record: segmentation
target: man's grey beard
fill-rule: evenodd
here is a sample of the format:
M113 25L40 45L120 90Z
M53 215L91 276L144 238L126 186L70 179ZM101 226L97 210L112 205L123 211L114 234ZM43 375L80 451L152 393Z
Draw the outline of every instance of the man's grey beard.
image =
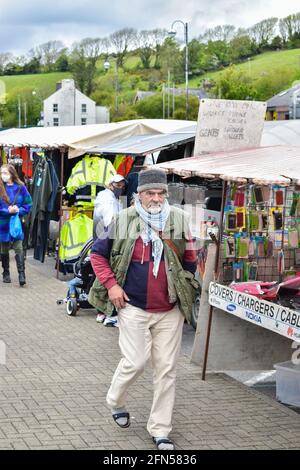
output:
M162 208L162 206L153 207L155 206L151 207L150 206L147 210L148 213L153 214L159 214L157 213L161 212Z

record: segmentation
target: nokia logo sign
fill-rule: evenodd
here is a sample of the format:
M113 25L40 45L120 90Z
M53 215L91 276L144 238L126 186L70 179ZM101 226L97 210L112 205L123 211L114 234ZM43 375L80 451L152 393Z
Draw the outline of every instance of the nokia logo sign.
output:
M233 312L235 311L237 307L233 304L228 304L226 308L227 311L229 312Z

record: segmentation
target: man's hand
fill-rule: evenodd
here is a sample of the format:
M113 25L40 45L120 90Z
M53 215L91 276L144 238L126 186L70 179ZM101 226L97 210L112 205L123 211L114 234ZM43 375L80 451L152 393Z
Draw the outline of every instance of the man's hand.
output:
M9 213L14 214L18 213L19 212L19 208L15 205L13 206L9 206L8 209Z
M116 284L115 286L111 287L108 291L108 295L110 300L117 310L118 310L125 307L125 302L130 300L127 296L125 292L120 286Z

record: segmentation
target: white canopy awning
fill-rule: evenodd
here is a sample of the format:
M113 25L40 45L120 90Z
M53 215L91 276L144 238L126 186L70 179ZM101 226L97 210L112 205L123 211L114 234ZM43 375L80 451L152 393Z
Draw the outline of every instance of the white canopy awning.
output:
M201 156L183 159L158 164L155 166L163 169L167 172L176 174L185 177L190 177L195 176L207 178L217 178L229 181L244 182L251 181L257 184L277 184L288 185L293 181L300 185L300 147L284 146L274 146L232 151L206 154Z
M50 149L66 147L69 151L69 158L74 158L84 153L93 147L109 143L118 139L123 139L134 135L161 134L171 133L185 130L190 126L196 126L194 121L171 120L155 119L144 119L140 120L133 120L114 123L80 126L37 127L22 129L15 128L0 132L0 146L15 147L26 147Z

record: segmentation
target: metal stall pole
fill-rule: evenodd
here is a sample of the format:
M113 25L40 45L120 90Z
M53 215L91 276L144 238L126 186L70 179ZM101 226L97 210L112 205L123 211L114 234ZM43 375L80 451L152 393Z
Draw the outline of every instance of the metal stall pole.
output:
M220 222L216 253L215 261L214 274L214 280L216 280L217 275L219 266L220 248L222 240L224 214L226 197L227 181L223 181L222 197L221 210ZM210 305L208 321L207 329L207 333L205 347L205 351L203 364L202 375L202 380L205 381L207 363L209 346L211 327L212 321L213 307L214 306Z
M27 177L27 185L29 186L28 182L29 180L29 175L28 177L30 162L30 147L26 146L25 148L26 156L25 166L26 172L28 174L24 175Z
M59 253L60 247L61 233L62 217L63 213L62 209L63 193L64 172L64 160L65 148L61 148L60 150L61 156L61 169L60 184L60 188L59 209L59 233L58 242L57 263L57 269L56 278L59 279L59 261L60 263Z
M284 264L284 248L285 228L286 213L287 195L287 188L286 186L283 190L284 194L283 198L284 206L283 204L282 223L281 243L281 248L280 255L281 259L280 266L280 271L282 267L282 264ZM283 268L283 272L279 271L279 281L283 283L284 274L284 270Z

